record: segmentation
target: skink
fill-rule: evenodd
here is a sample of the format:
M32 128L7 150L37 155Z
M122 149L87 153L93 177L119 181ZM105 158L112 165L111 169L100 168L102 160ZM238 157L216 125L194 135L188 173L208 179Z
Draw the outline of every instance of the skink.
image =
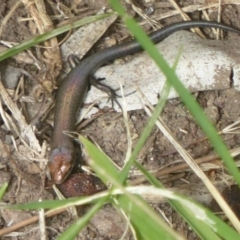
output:
M68 131L73 131L75 124L77 111L83 102L89 86L89 78L92 77L96 70L105 63L124 56L136 53L142 49L140 45L136 40L132 40L132 41L124 43L108 48L102 50L95 54L86 58L69 73L62 83L57 91L54 122L54 130L52 139L51 148L49 155L48 167L52 180L57 184L62 183L70 174L75 163L75 151L73 145L73 139L68 136L63 132ZM231 31L240 34L240 30L234 28L220 23L209 21L185 21L172 24L165 27L150 34L149 36L154 43L157 43L173 33L180 30L184 30L196 27L204 28L205 27L218 28L227 31Z

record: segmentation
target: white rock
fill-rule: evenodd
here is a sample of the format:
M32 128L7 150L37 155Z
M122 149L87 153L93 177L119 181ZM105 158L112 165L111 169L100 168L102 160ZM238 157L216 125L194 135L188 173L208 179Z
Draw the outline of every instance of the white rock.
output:
M179 52L181 53L176 72L179 77L186 87L192 92L208 90L217 90L231 88L231 77L233 76L234 83L232 84L238 89L240 89L240 67L238 66L240 54L238 41L234 40L224 41L210 40L202 39L195 34L187 31L180 31L173 34L157 45L159 50L170 65L172 66ZM134 91L137 85L148 98L152 104L156 104L158 100L158 95L164 84L165 78L154 62L150 59L146 53L143 53L132 56L132 60L123 64L113 64L100 68L95 75L98 78L106 78L102 82L110 86L114 89L118 89L120 82L124 87L125 94ZM86 101L88 103L97 100L101 101L100 107L104 107L108 98L106 94L92 87L88 94ZM143 108L136 93L125 98L127 102L127 111ZM173 89L170 93L169 98L177 97L176 93ZM111 102L107 104L111 108ZM123 99L118 99L120 103ZM119 110L117 106L114 107Z

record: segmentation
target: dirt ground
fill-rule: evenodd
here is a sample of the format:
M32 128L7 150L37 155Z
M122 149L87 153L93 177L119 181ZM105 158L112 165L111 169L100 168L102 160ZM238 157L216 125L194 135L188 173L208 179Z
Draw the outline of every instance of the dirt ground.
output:
M11 137L16 138L16 134L6 128L4 121L0 119L0 132L2 153L0 157L0 187L5 181L10 185L2 201L9 204L20 203L57 198L53 191L45 190L43 181L45 177L43 163L26 159L26 150L17 138L16 141L19 151L23 156L22 158L16 153L12 144ZM109 109L104 109L90 119L84 120L80 125L80 131L97 143L108 156L118 165L122 167L127 147L127 137L125 125L122 115ZM213 149L196 123L183 104L177 98L167 102L163 112L162 117L176 138L188 151L194 159L214 154ZM195 93L195 97L208 115L219 131L238 120L239 116L240 93L233 89L219 91L210 91ZM163 167L170 167L184 162L169 142L158 129L154 128L152 133L141 153L138 160L149 170L159 169ZM88 227L81 232L77 239L120 239L125 229L125 222L110 205L106 205L94 217ZM6 66L10 66L24 70L26 84L22 94L32 100L31 107L19 101L17 103L20 109L26 114L27 122L32 123L30 110L40 105L33 96L42 96L35 87L36 84L47 84L43 79L44 73L32 64L22 63L16 60L9 59L0 63L0 70L3 77ZM173 187L177 189L184 189L186 194L211 207L212 198L198 178L189 169L181 172L173 172L163 177L166 187ZM33 21L19 21L29 17L23 3L13 13L1 30L1 40L18 43L33 36ZM151 201L151 205L157 212L161 212L168 220L170 225L188 240L199 239L179 215L165 201ZM71 13L80 16L87 16L96 12L102 7L107 5L107 1L70 1L64 0L62 4L72 9ZM70 225L74 220L67 211L46 220L48 239L54 239ZM206 172L210 179L220 190L232 184L232 180L228 176L220 162L215 161ZM35 121L36 134L40 142L46 141L49 148L52 130L53 111L48 111L47 115ZM147 114L142 110L129 112L130 129L134 144L136 142L148 120ZM168 12L174 9L168 1L140 1L139 6L145 13L154 12L148 16L152 18ZM5 210L0 210L0 229L5 228L11 221L18 223L38 213L34 212ZM240 29L240 5L222 5L221 15L222 22ZM40 239L37 222L18 230L17 234L1 238L5 239ZM0 24L17 1L0 0ZM226 134L222 136L229 149L237 148L240 143L239 134ZM118 24L113 24L103 37L110 37L118 31L127 34L126 30ZM182 21L182 17L178 14L161 20L162 25ZM144 21L133 9L131 5L125 3L129 13L139 21ZM187 13L191 19L202 19L203 14L200 10ZM217 19L217 8L212 8L208 12L209 17L212 21ZM179 6L183 7L195 5L196 1L186 0L188 1L178 1ZM46 5L49 15L57 15L49 4L50 0ZM52 74L52 78L56 79L61 67L57 66L55 74ZM79 209L79 216L88 210L89 206ZM42 49L38 48L32 51L36 57ZM130 233L123 239L133 239ZM54 24L58 24L62 20L53 20ZM198 4L205 4L205 1L198 0ZM152 31L149 26L144 25L148 31ZM225 40L230 36L226 33ZM59 40L65 39L62 35ZM47 160L47 150L45 156Z

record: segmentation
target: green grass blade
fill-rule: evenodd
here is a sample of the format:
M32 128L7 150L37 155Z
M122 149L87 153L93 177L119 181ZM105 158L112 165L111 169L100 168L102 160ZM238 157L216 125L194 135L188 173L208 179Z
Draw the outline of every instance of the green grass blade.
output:
M24 41L21 43L1 53L0 54L0 61L13 56L29 48L58 35L68 31L77 27L79 27L92 22L105 18L115 13L112 12L111 13L101 14L84 18L69 24L62 26L43 34L41 34L28 40Z
M191 113L194 117L196 121L208 137L212 145L223 161L228 170L240 187L240 173L233 160L226 146L214 127L199 105L194 98L184 86L171 68L156 47L152 42L147 35L135 21L127 15L125 10L117 0L108 0L112 6L120 15L123 19L126 25L146 51L151 57L155 62L175 89L179 95L181 99L185 104Z
M127 26L131 31L136 38L154 60L178 93L182 100L186 105L195 118L197 122L201 127L210 140L215 149L223 160L229 171L233 175L236 182L240 183L240 174L227 148L220 137L218 136L217 132L209 120L205 115L200 107L196 102L192 96L180 81L176 75L171 69L160 53L159 54L157 50L154 45L147 36L142 30L135 22L135 21L128 17L123 7L119 3L118 1L110 1L110 2L117 12L121 15ZM186 209L179 206L180 211L183 216ZM191 216L188 220L192 221ZM194 219L192 223L194 225ZM200 233L204 235L204 232ZM207 237L207 235L204 236Z
M189 204L183 205L178 201L171 199L169 199L169 201L176 211L181 214L184 218L198 235L203 239L214 239L209 237L212 234L216 234L213 232L215 232L223 239L233 240L236 239L240 238L240 236L238 232L237 232L210 211L196 202L192 201L192 204L195 204L197 210L199 208L198 212L201 212L201 209L209 220L208 222L214 223L213 225L207 226L206 221L202 221L196 218L195 214L194 213L196 212L189 212L187 209ZM141 165L137 162L135 162L135 164L142 173L144 174L151 184L158 188L163 189L164 189L163 185L150 173ZM211 228L212 230L209 229Z
M240 235L208 210L188 199L188 198L176 195L177 200L170 200L171 202L176 208L190 224L199 236L203 239L214 239L218 240L220 239L216 232L222 237L223 236L229 235L229 239L235 239ZM144 237L144 239L157 239L157 236L166 237L166 234L170 234L164 224L162 226L161 219L157 220L158 216L153 211L143 200L138 197L128 193L126 193L116 198L120 206L130 218L132 223L137 230L141 229L141 233ZM85 138L81 137L82 142L90 156L93 160L90 164L101 179L104 179L104 181L113 183L113 186L124 190L123 186L120 185L118 181L117 171L108 170L115 168L106 155L104 161L103 159L105 154L98 149ZM205 218L198 217L200 216L195 213L201 213ZM155 179L158 187L162 185ZM146 224L146 214L148 216L148 220ZM149 173L145 169L147 177ZM104 166L108 166L107 170ZM145 237L149 236L149 238Z
M0 191L0 200L1 200L3 196L7 189L8 185L9 184L5 183L1 186Z
M121 185L118 180L119 174L118 170L116 168L106 155L84 137L80 136L80 140L86 149L90 157L89 163L94 170L97 174L105 183L110 182L112 183L113 189L117 188L121 190L125 193L126 197L121 197L121 202L123 205L124 209L128 207L128 203L131 203L131 206L135 204L134 209L138 209L139 214L143 215L141 217L146 219L147 215L149 223L148 226L148 230L154 238L151 239L158 239L154 237L162 234L169 237L165 239L177 239L176 235L174 232L144 201L138 197L125 191L124 186ZM132 221L133 225L139 227L139 220L131 215L129 216ZM141 228L137 229L140 230Z
M103 199L94 205L85 215L80 218L74 223L62 234L56 239L61 240L69 240L76 239L76 238L78 234L87 224L90 220L97 212L103 205L105 202L105 198L103 198Z
M147 139L150 135L153 128L165 105L171 88L171 84L167 81L166 81L162 90L161 95L160 93L161 98L160 98L152 115L145 126L134 148L129 160L128 160L126 164L122 170L118 180L122 183L126 180L127 177L131 167L133 164L139 153L143 147ZM181 51L180 50L177 56L172 69L175 70L179 61L181 53Z
M36 201L32 202L23 204L7 205L0 205L0 208L7 208L23 210L46 209L51 209L65 207L74 205L80 202L80 199L78 198L70 198L72 199L60 200L50 200L40 201L42 202ZM82 198L84 198L83 196Z
M153 210L139 197L135 196L133 200L125 195L121 195L117 197L117 200L120 206L125 212L130 219L135 228L138 229L138 230L145 240L150 239L148 240L171 239L184 239L174 232L174 230L169 228L167 225L163 224L156 219L151 214Z
M108 192L105 191L91 196L83 196L61 200L47 200L39 202L39 201L32 202L23 204L7 205L0 205L0 208L7 208L23 210L36 209L49 209L64 208L76 205L78 206L83 205L95 203L103 198L107 197L108 193Z

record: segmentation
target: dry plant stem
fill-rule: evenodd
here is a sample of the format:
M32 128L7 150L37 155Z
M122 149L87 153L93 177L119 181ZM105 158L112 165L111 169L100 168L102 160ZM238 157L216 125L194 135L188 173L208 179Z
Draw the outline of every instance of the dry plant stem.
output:
M156 123L157 126L174 146L182 157L193 170L195 173L202 181L224 212L235 228L239 233L240 231L240 223L234 212L232 211L230 207L223 198L219 192L216 188L204 173L201 169L194 161L191 157L181 146L176 140L173 136L171 132L165 124L160 117ZM148 101L142 92L138 89L139 94L140 93L142 101L146 102L148 107L147 108L144 104L144 108L148 115L150 116L152 115L153 107Z
M26 90L25 86L24 77L23 74L20 78L19 82L16 89L14 98L13 97L14 102L17 102L20 98L21 96L25 95L25 88ZM25 117L26 122L28 123L30 122L30 118L29 114L27 110L27 107L26 102L22 101L20 101L22 112Z
M168 174L172 174L186 169L189 169L189 165L187 163L183 163L178 165L162 169L156 172L152 173L155 177L161 177ZM195 159L195 163L198 164L206 163L207 162L216 161L221 162L218 156L219 155L214 154L212 155ZM135 179L128 182L131 185L137 185L141 183L146 181L146 178L143 176L142 176L135 178ZM231 152L231 156L234 157L240 154L240 147L237 148L233 149L229 152Z
M3 236L16 230L29 225L38 221L39 219L39 215L37 215L35 216L30 218L22 221L18 223L6 228L0 229L0 236ZM58 214L62 213L66 211L65 207L64 209L59 209L47 211L45 214L45 217L49 217L54 216Z
M222 3L223 4L228 4L239 5L240 4L239 0L223 0Z
M10 19L14 12L22 3L20 0L18 0L15 4L10 10L4 18L1 23L0 28L0 37L1 39L2 32L4 27L7 23L9 19Z
M150 18L144 13L142 9L136 6L135 1L131 0L125 0L126 2L127 3L131 5L132 9L144 19L145 19L148 24L150 24L154 29L155 27L159 28L159 23L151 18Z
M98 13L98 9L90 9L85 13L80 14L82 15L76 15L78 16L71 15L70 18L66 19L63 19L62 22L59 23L55 26L58 27L74 22L80 19L88 16L95 15Z
M41 105L40 104L39 108L37 112L32 118L30 124L32 126L34 126L41 121L41 122L45 122L43 121L46 120L47 117L50 112L53 108L54 106L53 102L51 102L47 100L44 99L46 98L44 95Z
M46 62L48 65L49 66L48 71L50 76L53 77L53 80L58 76L62 67L62 63L60 51L58 42L56 37L49 39L49 46L53 48L45 51L45 57L47 57ZM54 29L54 27L51 20L47 14L46 12L45 5L43 0L35 0L36 7L38 11L40 17L41 17L44 28L41 33L47 32L48 31ZM50 75L53 73L53 76Z
M163 184L166 184L172 182L173 182L182 178L185 176L185 173L179 173L177 174L172 175L174 176L170 176L161 180L162 185Z
M156 177L163 177L164 175L176 173L176 172L184 170L189 168L189 166L187 163L183 163L178 165L169 167L165 169L162 169L154 173L151 173ZM202 164L200 163L210 162L215 160L219 160L218 156L216 155L210 155L212 156L208 156L201 158L195 159L196 164ZM144 176L143 176L142 176L135 178L135 179L128 182L131 185L137 185L147 180L146 179Z
M7 118L6 114L3 109L2 103L0 100L0 115L2 119L3 122L5 123L7 130L11 131L11 126L10 128L9 122ZM17 149L16 142L15 143L15 138L11 135L10 137L12 141L12 144L15 149Z
M238 121L226 127L222 130L218 132L219 135L226 134L239 134L239 130L238 132L239 127L234 128L232 128L240 122ZM202 138L198 140L194 141L189 144L185 144L185 146L183 143L183 147L186 149L198 143L208 140L208 139L209 138L206 137ZM160 155L160 157L164 157L172 154L174 154L178 151L174 148L173 148L169 150ZM224 140L232 139L234 137L232 136L228 137L230 138L224 138Z
M146 142L143 147L140 151L138 157L138 162L141 163L142 163L146 156L149 152L154 143L154 141L159 133L159 131L157 130L155 130L146 141Z
M186 13L197 11L202 11L207 9L214 8L219 6L219 3L213 3L211 4L207 4L203 5L197 4L192 5L182 8L182 12L183 11ZM174 16L179 14L179 12L178 10L174 10L166 13L161 14L161 16L154 16L153 19L158 20L164 19L169 17ZM226 0L222 2L222 6L224 4L231 4L240 5L240 4L239 0ZM147 23L143 22L145 23L141 23L141 25Z
M126 128L127 136L127 150L124 161L124 166L125 166L130 158L131 154L132 147L132 143L133 145L130 131L129 121L129 117L127 113L126 103L126 99L125 99L123 90L123 86L119 83L121 92L121 95L123 99L122 106L122 111L124 122Z
M52 47L45 50L44 55L46 57L45 61L48 66L48 71L46 75L43 79L43 84L46 89L50 92L53 90L55 83L54 85L55 78L59 75L62 65L61 57L59 48L57 38L52 38L48 41L44 41L46 42L44 43L46 47ZM53 29L54 29L54 27L49 17L46 12L45 6L43 0L37 0L33 1L27 0L22 0L29 14L32 16L40 34L44 33Z
M53 29L52 23L50 17L46 14L46 10L43 4L44 4L42 0L41 1L37 2L39 1L36 2L36 6L38 10L41 14L45 16L45 19L43 19L44 23L46 27L46 28L50 27L50 29ZM56 41L56 38L52 38L55 39L55 41L53 42L51 42L51 46L47 47L47 46L44 48L52 48L52 46L59 46L69 38L69 37L72 33L72 28L63 39L59 43L57 42ZM65 10L68 10L71 23L72 21L73 23L72 17L73 17L70 10L62 4L61 5L65 7ZM50 1L47 2L52 6L53 11L55 6L56 9L56 5L50 4ZM57 27L60 25L62 24L58 24ZM61 3L56 4L58 5Z
M75 206L71 206L66 209L71 217L73 218L71 219L77 220L78 216L77 210ZM59 199L61 200L66 199L59 189L58 189L56 185L53 185L53 189L58 198Z
M208 140L208 138L206 137L192 142L189 144L183 144L183 147L186 149L198 143L202 142L206 140ZM164 157L172 154L174 154L178 151L174 148L171 148L171 149L167 151L160 155L160 157Z
M40 209L38 213L39 213L39 225L40 239L42 240L46 240L47 238L46 227L46 223L44 213L44 209Z
M206 10L202 10L202 12L204 16L206 19L206 20L210 21L210 19L208 15ZM218 29L211 28L211 29L214 34L215 36L216 34L216 39L219 39L217 35L217 30L220 30Z
M41 147L37 139L31 126L28 125L25 119L21 112L18 108L17 106L12 100L8 94L1 81L0 82L0 94L1 98L8 108L12 113L12 115L15 119L18 124L19 129L21 134L20 139L24 136L25 137L28 139L30 145L36 154L37 153L41 152Z
M102 112L100 113L98 113L94 115L90 118L88 118L82 122L83 118L82 120L82 116L81 118L77 123L77 132L79 132L79 130L83 129L88 125L93 122L95 122L93 121L105 113Z
M179 12L183 19L183 20L187 21L185 20L191 20L189 16L178 6L174 0L169 0L169 1L178 12ZM193 32L195 32L200 36L203 38L205 38L204 34L202 32L199 28L195 28L194 27Z
M59 1L57 2L57 6L53 6L56 4L52 2L53 1L47 0L48 2L51 6L54 11L54 8L56 13L56 10L63 16L66 18L68 17L72 18L74 16L69 8ZM77 6L76 7L77 9Z
M48 121L46 120L49 114L52 110L54 106L54 103L49 101L50 102L43 102L40 107L38 111L31 120L30 124L31 126L35 126L38 122L39 124L39 119L41 119L41 123L42 122L44 123ZM43 127L40 132L44 130Z

